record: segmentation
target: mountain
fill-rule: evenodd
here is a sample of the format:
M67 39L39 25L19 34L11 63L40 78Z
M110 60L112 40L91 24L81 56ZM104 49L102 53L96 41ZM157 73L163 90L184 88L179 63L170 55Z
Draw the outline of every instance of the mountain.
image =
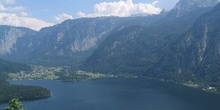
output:
M176 17L180 17L189 12L190 12L200 9L198 8L210 7L214 6L220 1L218 0L180 0L174 8L170 14L174 14Z
M219 17L219 3L214 9L214 6L220 1L216 0L180 0L174 8L168 12L162 13L158 15L136 16L127 17L123 18L117 17L79 18L81 19L68 20L60 24L53 26L44 28L37 32L26 28L21 28L6 26L0 26L0 55L3 60L8 60L12 62L35 64L53 66L65 66L80 67L80 69L93 72L120 74L127 74L144 75L168 79L182 80L207 81L211 80L218 81L219 61L219 46L218 39L219 25L218 21Z
M137 60L131 58L135 56L140 58L142 56L136 56L138 55L142 55L138 52L146 52L141 50L146 48L141 48L142 47L144 47L144 43L145 39L139 40L137 40L137 38L141 38L140 34L138 33L144 30L144 27L138 26L134 26L122 30L110 35L94 53L92 56L91 55L85 64L84 63L83 69L85 69L89 71L92 71L104 73L110 73L108 72L116 73L121 72L122 68L125 68L123 73L126 71L133 72L135 72L131 70L134 70L134 65L130 65L129 67L132 67L129 69L127 69L128 67L129 62L133 62ZM140 62L136 64L141 64L141 62ZM139 42L142 41L143 41L143 43ZM139 49L137 50L138 47L140 47Z
M177 17L176 12L179 10L184 10L186 5L190 5L190 3L198 4L198 1L185 0L181 0L176 6L175 8L165 15L156 21L153 24L146 27L140 26L135 26L135 25L123 29L111 34L88 59L85 63L82 69L89 71L99 72L104 73L123 73L140 74L138 75L146 74L150 68L152 68L166 53L168 48L170 44L178 39L181 34L191 28L198 17L212 9L214 5L206 6L197 6L193 5L193 7L181 12L180 16ZM200 0L200 3L205 2L209 3L211 1L205 1ZM177 11L177 7L179 7Z
M87 52L94 49L94 48L98 46L99 42L100 42L105 39L105 36L107 36L109 32L113 29L115 24L119 21L117 18L110 18L108 19L98 18L96 19L84 19L72 20L66 21L61 24L46 28L43 29L29 36L16 36L20 38L21 39L14 39L14 42L10 41L9 40L10 44L12 42L14 49L9 52L7 50L7 54L3 56L4 59L17 62L37 63L44 64L52 64L57 62L66 60L66 62L74 61L80 59L79 57L82 57L87 56ZM9 35L3 37L10 39L14 37ZM1 44L4 45L6 44Z
M220 2L215 8L208 12L204 14L198 19L190 30L181 35L181 37L175 42L169 46L169 51L153 68L153 72L152 70L153 75L163 77L168 77L172 79L177 79L175 80L183 79L189 81L196 81L211 82L215 82L219 81L220 77L220 63L219 65L220 59L220 46L219 48L220 42L220 22L219 24L220 16Z
M82 19L72 20L66 21L61 24L51 27L42 29L41 31L36 34L32 47L34 49L32 53L31 51L31 55L30 59L34 59L35 61L34 62L38 61L37 62L50 65L51 64L62 64L62 63L70 65L74 63L76 63L80 62L90 55L93 50L97 48L97 47L107 36L114 28L120 21L120 19L116 18L102 18L90 19L84 18L86 19Z
M150 16L128 17L123 18L117 17L109 17L89 18L85 18L70 20L68 20L60 24L42 29L38 32L33 31L26 29L21 30L20 28L5 26L1 26L1 27L5 34L0 35L0 40L3 40L0 43L4 51L2 51L1 58L14 62L35 64L48 65L62 65L75 66L79 65L89 57L106 38L109 34L122 29L129 26L134 25L142 25L147 26L153 24L156 20L160 18L161 15L148 15ZM3 47L7 47L6 49Z
M197 18L211 9L218 3L218 0L180 0L170 12L166 14L166 16L157 22L153 27L153 28L160 29L160 32L164 34L165 34L169 31L173 34L176 34L181 33L188 30L190 28L191 28ZM174 39L175 36L171 38ZM168 35L171 33L166 34ZM164 28L161 28L162 27Z
M19 48L15 46L15 45L19 39L26 36L35 34L37 32L32 30L31 30L27 28L19 27L14 27L2 25L0 27L0 53L1 57L3 55L10 54L17 49Z
M30 41L32 37L33 36L37 33L36 31L26 28L21 27L17 27L7 26L1 25L0 28L0 47L0 54L1 58L5 60L9 60L12 62L16 62L19 58L21 61L20 63L24 63L23 60L27 58L29 54L28 55L27 49L24 49L25 46L31 50L31 43ZM11 59L15 59L14 60L10 60L10 57Z

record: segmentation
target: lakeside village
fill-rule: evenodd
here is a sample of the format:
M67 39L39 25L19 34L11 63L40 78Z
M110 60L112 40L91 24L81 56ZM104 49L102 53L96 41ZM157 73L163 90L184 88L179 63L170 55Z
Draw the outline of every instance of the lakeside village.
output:
M71 81L73 82L78 81L83 81L92 79L109 78L115 78L118 76L114 75L107 74L93 73L79 70L77 71L71 71L70 67L65 66L63 67L53 67L35 66L30 66L32 67L32 71L21 71L18 73L10 73L9 75L9 79L12 80L54 80Z
M131 74L123 75L117 75L105 74L88 72L80 70L73 72L71 71L70 67L64 66L66 67L53 67L35 66L30 66L32 67L32 71L26 72L27 71L22 71L18 73L10 73L9 75L9 79L12 80L58 80L75 82L78 81L83 81L95 79L108 78L141 78L154 79L159 80L156 78L152 78L148 77L129 75ZM197 84L191 81L187 81L189 82L181 83L176 83L179 84L190 87L200 89L204 91L216 93L220 94L220 88L218 87L211 86L206 84ZM174 83L176 82L170 81L169 81L162 79L158 79L161 81L166 82L170 82Z

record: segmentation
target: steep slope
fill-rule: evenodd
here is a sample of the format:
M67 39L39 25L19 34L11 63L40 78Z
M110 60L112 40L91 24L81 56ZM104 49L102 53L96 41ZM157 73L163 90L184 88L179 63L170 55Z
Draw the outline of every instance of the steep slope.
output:
M161 34L164 36L169 36L169 38L174 40L176 39L176 35L181 34L181 33L186 31L190 28L191 28L197 18L211 9L218 3L218 0L180 0L176 5L165 17L160 20L154 25L152 26L153 30L156 30L155 34L159 32L159 36L161 36Z
M219 65L220 59L220 46L219 48L220 42L220 22L219 24L220 16L220 5L219 3L216 7L209 12L203 15L199 18L191 29L180 37L176 42L171 45L170 46L169 53L165 56L161 60L158 64L153 67L153 75L179 80L180 79L190 81L197 81L216 82L220 80L220 63Z
M2 39L13 39L13 41L9 41L0 43L3 47L7 47L7 51L5 50L1 57L7 60L15 62L24 63L38 64L45 65L61 65L76 66L81 64L84 60L90 56L93 52L106 38L109 34L116 31L132 25L139 25L148 26L154 23L158 19L163 15L148 15L150 16L126 17L127 18L114 17L87 18L76 19L72 20L68 20L60 24L50 27L44 28L38 32L34 32L22 33L20 31L16 31L12 34L2 35ZM4 31L6 33L13 33L9 29ZM17 29L14 27L7 27L15 30ZM10 44L10 47L6 46Z
M57 64L68 63L72 64L72 62L76 62L81 59L80 57L88 56L89 54L87 52L95 48L109 33L119 21L118 18L110 18L108 19L98 18L96 19L84 19L72 20L66 21L61 24L46 28L43 29L36 33L31 36L21 36L20 39L15 39L14 44L13 46L17 48L12 52L8 52L6 53L8 54L3 57L4 58L11 61L31 63L40 64ZM4 38L11 38L11 36L7 36Z
M87 70L88 71L92 71L104 73L124 73L133 72L131 73L137 72L137 68L146 67L145 62L144 56L147 49L143 46L150 45L145 42L147 39L142 33L139 32L143 32L145 28L140 26L135 26L127 28L110 35L106 40L95 52L87 61L82 68Z
M162 58L164 54L166 54L169 44L178 39L178 36L190 28L198 17L209 10L213 7L207 5L201 6L193 7L181 12L177 18L177 11L185 9L185 6L189 6L191 3L198 4L197 2L210 2L208 1L200 0L196 1L186 0L181 0L177 5L180 8L175 8L172 10L162 18L155 22L154 24L147 27L134 26L123 29L109 36L87 61L82 69L89 71L108 73L119 73L146 74L149 68L150 68ZM212 4L216 3L214 0Z
M174 8L170 14L172 16L180 17L189 12L191 12L198 9L198 8L205 7L215 6L219 1L220 0L180 0Z
M14 27L2 25L0 25L0 55L3 56L7 54L11 54L19 48L15 46L18 42L17 43L18 39L19 39L25 36L32 35L36 33L37 32L26 28L18 27Z
M17 72L22 71L30 71L31 69L31 67L27 65L23 64L19 64L6 61L0 59L0 74L3 73Z
M68 65L77 65L84 61L87 57L91 55L92 53L100 44L111 32L114 29L121 23L125 21L130 19L114 17L103 17L99 18L86 18L74 20L66 21L59 25L54 26L49 28L42 29L35 37L37 42L33 42L33 47L34 49L32 53L31 59L34 59L33 63L34 62L38 62L41 64L47 64L49 65L54 64L63 65L61 64Z

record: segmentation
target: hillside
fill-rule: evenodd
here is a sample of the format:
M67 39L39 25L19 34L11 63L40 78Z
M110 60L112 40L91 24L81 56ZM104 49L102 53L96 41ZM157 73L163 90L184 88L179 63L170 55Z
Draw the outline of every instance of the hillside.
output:
M220 58L219 56L220 52L219 48L220 38L219 40L220 32L220 25L219 21L220 17L220 4L218 4L215 8L208 12L202 15L195 23L192 28L188 31L181 35L181 37L172 44L169 47L169 51L153 68L153 74L151 75L154 75L162 77L167 77L178 80L183 79L195 81L200 81L212 83L217 83L219 80L220 73L219 72L220 68L219 64Z
M83 18L68 20L53 26L44 28L39 31L35 31L25 28L5 26L0 26L1 31L0 36L0 58L13 62L27 64L40 65L52 67L61 66L70 69L71 73L67 70L62 70L59 75L69 80L69 77L76 77L76 71L81 70L90 73L113 74L143 76L147 76L176 81L181 82L189 81L196 82L206 82L210 83L219 81L219 48L219 5L216 4L220 1L218 0L180 0L173 9L167 12L163 12L157 15L121 17L109 17ZM2 68L2 70L8 71L8 66ZM11 66L12 70L17 67Z
M52 66L72 66L76 67L83 64L86 60L102 43L110 34L129 26L136 25L150 26L151 25L163 16L163 14L159 15L140 16L134 17L127 17L123 18L119 17L110 17L88 18L83 18L64 21L63 23L53 26L44 28L37 32L29 30L24 28L22 29L15 27L4 26L0 26L1 30L5 30L4 33L6 34L0 34L0 38L2 47L7 47L7 49L3 48L3 49L0 48L4 53L0 53L0 57L5 60L21 63L25 63L41 65ZM10 40L7 39L14 39Z
M153 25L147 27L135 26L128 27L111 34L99 47L89 58L82 68L83 69L88 71L108 73L116 73L114 74L122 73L126 73L142 75L147 75L149 69L155 65L169 50L169 45L174 42L178 39L180 35L191 28L198 17L212 9L213 4L209 3L209 1L205 1L202 5L196 1L187 0L189 1L181 0L172 10L163 17L155 22ZM185 6L186 7L193 4L194 5L185 10ZM216 4L216 1L211 2ZM211 5L207 6L206 3ZM200 2L204 2L204 1L200 0Z

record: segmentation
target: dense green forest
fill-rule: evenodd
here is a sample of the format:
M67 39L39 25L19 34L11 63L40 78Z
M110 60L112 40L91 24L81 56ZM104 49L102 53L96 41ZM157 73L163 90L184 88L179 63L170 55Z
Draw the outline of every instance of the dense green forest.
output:
M44 88L35 86L27 86L17 85L13 85L6 81L4 77L6 77L5 75L1 74L0 75L0 94L1 92L0 97L0 103L7 102L13 98L18 98L22 100L30 100L44 98L50 97L50 91Z
M11 72L26 71L31 71L31 67L29 65L23 64L19 64L6 61L0 59L0 70L1 74L3 72Z

